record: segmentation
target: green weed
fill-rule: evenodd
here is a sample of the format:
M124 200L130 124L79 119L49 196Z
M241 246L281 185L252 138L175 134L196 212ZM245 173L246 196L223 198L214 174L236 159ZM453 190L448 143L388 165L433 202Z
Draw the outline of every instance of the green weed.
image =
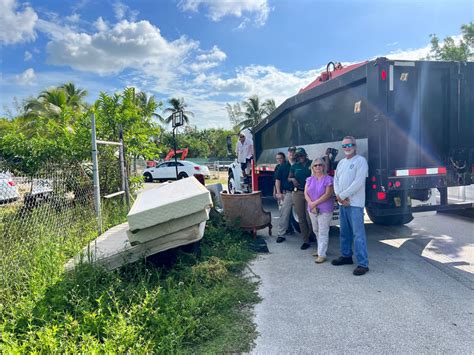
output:
M220 217L213 213L201 245L202 253L200 259L192 254L179 253L176 263L170 269L158 268L142 261L108 272L99 267L85 264L68 273L64 272L63 264L96 235L95 224L90 222L90 208L78 207L69 221L62 234L51 230L39 218L34 227L22 231L20 227L11 228L8 235L3 235L2 243L9 243L8 251L2 250L1 273L1 287L0 352L13 353L33 352L40 353L112 352L196 353L249 351L256 334L251 318L251 306L259 300L254 282L242 276L242 271L254 255L248 247L250 237L236 230L226 229ZM104 207L105 225L110 226L125 219L125 211L118 205L111 204ZM76 216L85 216L84 221Z

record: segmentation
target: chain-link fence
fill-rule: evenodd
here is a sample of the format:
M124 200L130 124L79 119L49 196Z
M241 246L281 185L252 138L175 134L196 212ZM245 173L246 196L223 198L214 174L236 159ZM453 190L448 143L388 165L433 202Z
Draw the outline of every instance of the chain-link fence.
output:
M0 161L0 313L4 305L12 305L15 299L36 288L34 283L41 279L34 275L40 273L53 278L61 272L63 263L78 252L91 240L97 237L97 221L94 209L93 184L90 167L79 164L57 165L48 164L33 176L22 175L6 162ZM102 211L103 227L107 228L124 221L127 211L123 197L103 200ZM110 167L104 165L104 182L111 173Z
M221 160L218 160L204 164L209 168L210 174L212 179L222 180L226 180L228 176L228 170L233 161L227 160L225 161Z

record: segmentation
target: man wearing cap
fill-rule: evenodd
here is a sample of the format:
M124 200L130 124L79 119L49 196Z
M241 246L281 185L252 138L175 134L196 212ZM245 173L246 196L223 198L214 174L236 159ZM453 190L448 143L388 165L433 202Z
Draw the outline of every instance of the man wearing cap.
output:
M356 154L356 141L354 137L350 136L345 136L342 142L342 148L346 157L338 163L334 178L334 190L337 200L340 205L340 242L341 256L337 259L332 261L333 265L353 264L352 253L353 255L353 244L358 267L352 273L357 276L363 275L369 271L368 264L368 256L366 242L366 236L364 224L365 191L366 179L368 175L368 165L365 158Z
M294 185L292 196L293 202L297 216L298 216L300 229L303 237L303 243L300 249L304 250L310 247L309 241L311 230L309 217L307 213L306 202L304 194L304 189L307 178L311 176L310 166L311 162L308 158L304 148L297 148L295 154L296 162L291 166L288 181Z
M295 155L296 149L298 149L294 146L292 146L288 148L288 162L292 165L296 162Z
M278 236L276 242L280 243L286 240L284 236L288 231L291 211L293 203L292 197L293 185L288 179L289 174L291 167L291 163L285 159L285 155L282 152L276 153L279 164L275 174L275 196L279 203L279 209L280 213L278 231ZM292 156L296 148L291 146L288 150L288 156Z

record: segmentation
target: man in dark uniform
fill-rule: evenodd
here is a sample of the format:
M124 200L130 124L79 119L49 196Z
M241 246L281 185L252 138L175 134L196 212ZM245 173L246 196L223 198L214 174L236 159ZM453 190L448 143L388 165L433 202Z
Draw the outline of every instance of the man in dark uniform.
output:
M277 243L280 243L286 240L284 236L287 232L291 212L293 203L292 200L292 195L293 185L289 182L288 178L291 166L289 162L286 161L284 153L280 152L276 154L279 162L278 168L275 175L275 196L278 202L280 214L278 232Z
M311 225L306 206L306 201L304 195L304 189L306 180L311 174L310 168L311 162L308 158L304 148L298 148L295 153L296 163L291 166L288 180L292 183L294 187L292 195L293 203L297 216L298 216L300 229L303 237L303 243L300 248L304 250L310 247L310 243Z

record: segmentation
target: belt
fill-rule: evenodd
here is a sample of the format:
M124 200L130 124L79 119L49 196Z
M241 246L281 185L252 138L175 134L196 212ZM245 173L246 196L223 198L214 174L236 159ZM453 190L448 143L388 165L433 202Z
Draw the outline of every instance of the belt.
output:
M304 189L298 188L295 187L293 190L295 192L304 192Z

